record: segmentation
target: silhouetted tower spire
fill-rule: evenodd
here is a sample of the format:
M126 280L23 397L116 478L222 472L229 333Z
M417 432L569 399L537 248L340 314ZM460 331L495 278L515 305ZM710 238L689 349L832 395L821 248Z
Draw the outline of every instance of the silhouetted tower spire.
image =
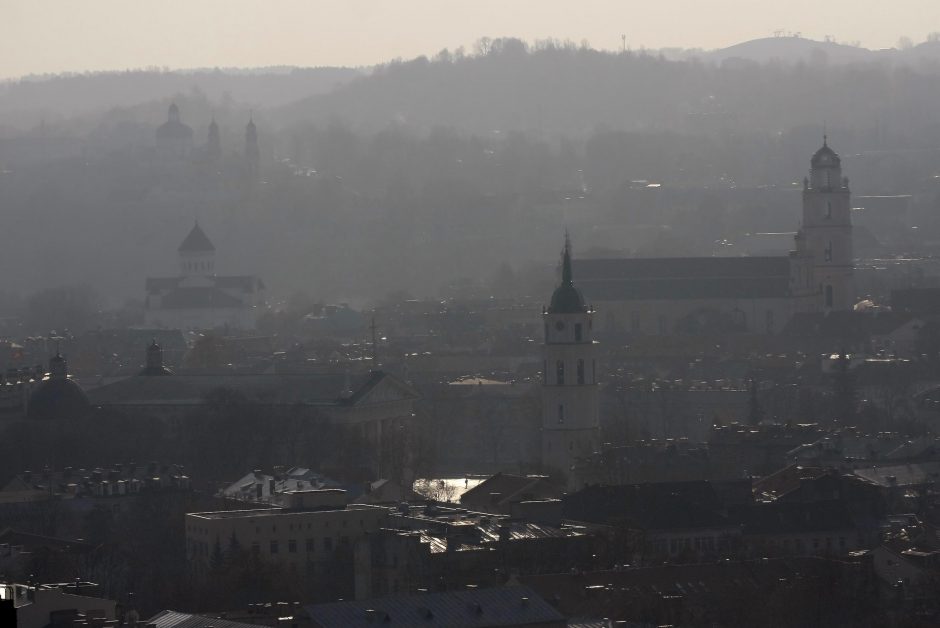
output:
M260 152L258 144L257 130L253 120L253 114L250 114L249 122L246 127L245 144L245 155L249 170L251 175L257 175L259 171L260 161Z
M221 150L219 128L213 116L209 127L207 145L207 158L210 162L217 163L221 158Z
M595 355L596 349L593 338L593 312L573 282L571 241L566 234L562 258L562 280L553 293L548 307L543 312L545 339L543 350L542 413L542 470L565 478L569 489L577 489L583 484L584 474L576 468L581 461L600 449L599 408Z
M563 252L562 269L562 285L573 285L573 280L571 264L571 247L570 236L566 232Z

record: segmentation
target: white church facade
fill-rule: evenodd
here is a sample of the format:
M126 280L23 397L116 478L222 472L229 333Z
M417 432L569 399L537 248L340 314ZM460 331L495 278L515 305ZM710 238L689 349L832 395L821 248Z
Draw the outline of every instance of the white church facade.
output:
M252 276L228 276L216 274L215 247L197 222L178 249L179 276L146 278L145 325L152 328L164 328L188 330L195 329L200 330L226 328L242 330L254 329L264 303L264 285L260 278Z
M597 324L605 331L645 335L664 335L718 332L773 334L781 331L796 313L851 310L858 300L854 284L850 193L848 179L843 176L840 159L824 139L823 145L812 157L809 177L804 179L801 226L795 237L795 247L788 256L582 259L573 262L579 286L588 302L597 305L601 312Z

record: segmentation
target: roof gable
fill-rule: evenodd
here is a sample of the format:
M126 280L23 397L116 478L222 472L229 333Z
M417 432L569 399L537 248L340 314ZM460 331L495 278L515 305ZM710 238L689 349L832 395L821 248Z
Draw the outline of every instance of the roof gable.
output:
M180 252L210 252L215 251L215 247L197 222L177 250Z

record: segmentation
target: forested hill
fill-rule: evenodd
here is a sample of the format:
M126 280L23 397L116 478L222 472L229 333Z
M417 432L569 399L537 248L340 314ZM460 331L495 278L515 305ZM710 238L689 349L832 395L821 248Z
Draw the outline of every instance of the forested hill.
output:
M248 70L218 69L175 71L152 69L117 72L92 72L80 74L43 76L0 82L0 116L35 115L39 111L50 117L81 115L115 107L126 107L153 100L164 99L176 93L199 92L211 101L231 100L260 107L277 106L331 90L360 74L354 68L261 68Z
M445 52L432 57L387 64L326 94L312 97L279 110L275 117L286 123L321 123L338 118L361 130L378 130L392 124L428 129L437 126L461 128L477 134L520 130L543 135L583 136L600 127L629 130L669 130L679 132L782 132L799 125L827 123L853 133L878 132L878 141L937 141L934 103L940 99L940 70L931 64L913 66L874 62L846 64L711 63L697 59L678 61L640 52L611 53L571 46L547 45L530 48L517 40L496 40L479 54L463 56Z

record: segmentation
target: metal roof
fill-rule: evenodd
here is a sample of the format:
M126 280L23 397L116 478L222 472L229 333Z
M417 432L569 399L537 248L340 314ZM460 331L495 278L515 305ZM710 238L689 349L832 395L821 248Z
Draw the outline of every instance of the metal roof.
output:
M436 626L447 626L451 628L466 628L508 626L543 625L555 622L564 625L564 617L527 586L512 586L498 588L476 589L449 592L393 595L368 600L312 605L304 607L315 624L324 628L354 628L358 626L373 626L377 623L397 628Z
M214 628L257 628L260 624L252 624L211 617L178 612L170 610L164 610L142 623L145 626L153 624L155 628L206 628L210 626Z

